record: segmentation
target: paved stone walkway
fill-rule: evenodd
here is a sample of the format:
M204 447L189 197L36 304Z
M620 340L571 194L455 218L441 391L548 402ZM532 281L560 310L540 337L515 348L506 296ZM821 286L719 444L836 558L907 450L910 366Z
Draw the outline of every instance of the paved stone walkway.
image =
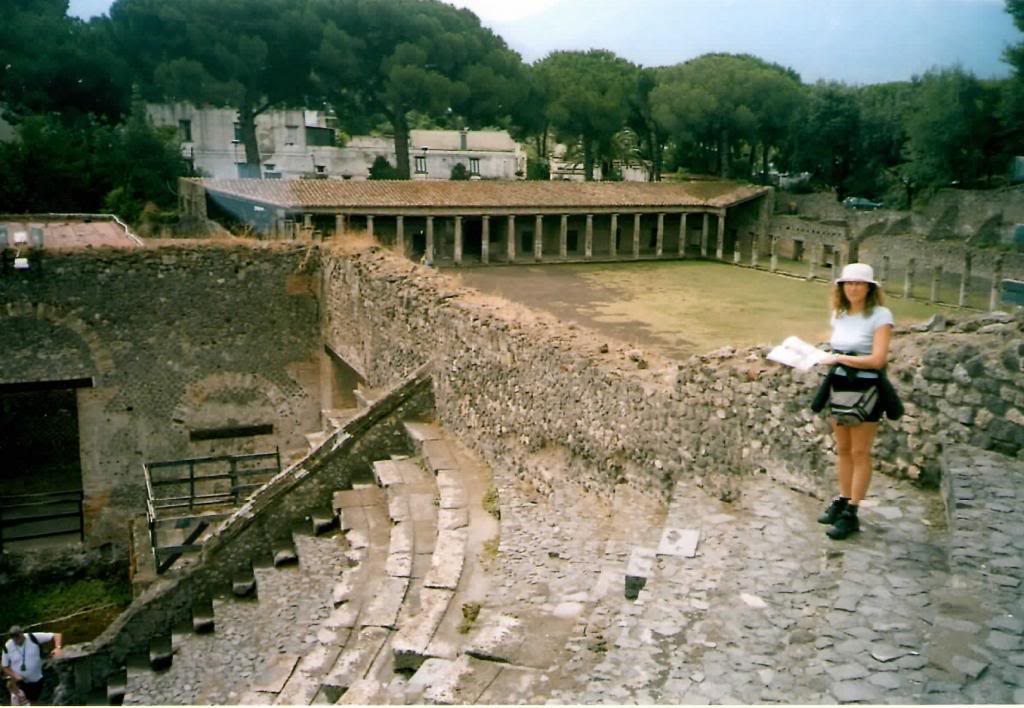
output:
M504 488L502 552L507 561L506 598L523 613L575 618L562 652L528 700L553 703L920 703L1021 702L1022 692L1020 598L1001 602L948 568L949 539L939 496L878 476L862 512L862 533L842 542L830 541L815 520L824 504L762 478L749 480L738 503L724 504L689 486L678 486L666 513L622 503L605 518L575 516L562 499L535 500L511 483ZM636 601L624 599L625 568L635 547L656 549L665 528L700 531L695 557L655 556L650 576Z
M259 600L239 600L232 597L214 598L215 630L212 634L185 634L175 640L176 650L170 670L155 673L147 668L130 668L125 705L272 703L275 693L253 691L253 686L267 678L268 661L287 655L302 656L318 645L317 635L332 609L331 593L341 568L347 567L345 556L348 547L339 536L312 537L295 534L294 540L301 563L292 566L256 568Z
M825 504L761 477L745 480L739 500L725 504L690 484L679 483L667 507L622 487L609 504L568 486L544 495L504 470L493 474L501 499L500 541L497 554L483 553L463 578L449 616L470 599L480 602L480 614L467 633L453 629L457 617L447 617L444 650L413 675L395 673L389 650L349 699L425 702L734 704L777 703L1024 703L1024 606L1019 589L1024 531L1012 511L1019 506L1015 484L1024 474L1024 464L970 448L955 448L946 455L947 497L956 511L948 528L941 496L877 475L861 512L862 532L840 543L829 539L815 519ZM259 570L260 602L219 602L216 633L184 639L169 672L131 671L127 703L271 703L277 696L273 690L256 690L275 671L286 679L291 666L277 666L333 639L324 633L332 607L332 587L347 562L343 538L296 536L299 567ZM480 487L487 471L459 444L456 455ZM470 547L483 548L494 530L473 522ZM469 518L486 516L477 488Z

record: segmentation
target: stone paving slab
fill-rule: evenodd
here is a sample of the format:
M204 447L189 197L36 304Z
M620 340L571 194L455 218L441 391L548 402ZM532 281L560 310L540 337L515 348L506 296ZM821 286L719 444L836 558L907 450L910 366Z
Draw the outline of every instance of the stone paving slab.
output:
M427 650L454 596L454 591L434 589L425 587L419 593L420 607L419 612L412 616L409 623L399 628L392 642L392 650L394 654L396 669L417 668L423 660L427 658Z
M442 508L438 510L437 525L440 530L448 530L462 528L468 526L469 522L469 515L467 510L464 506L460 508Z
M456 529L438 529L437 542L432 558L430 569L424 579L424 585L429 588L455 590L458 586L462 573L465 557L468 534L465 528Z
M360 624L365 627L370 626L388 628L394 628L409 585L409 578L389 576L385 575L378 580L375 592L366 604L360 616Z
M285 683L291 675L300 657L294 654L281 654L268 658L264 664L257 680L252 686L252 690L263 692L278 693L283 689Z
M397 471L401 474L402 482L410 486L410 488L419 490L422 487L433 488L434 484L433 475L424 468L417 460L408 458L401 460L396 460L393 463Z
M668 555L688 558L692 558L696 555L700 534L699 529L683 529L671 527L665 527L657 549L657 555Z
M324 685L340 691L346 690L357 681L365 677L378 654L384 645L389 635L388 630L378 627L365 627L350 639L349 643L341 653L330 671L323 681Z
M405 421L403 425L409 438L415 443L421 443L431 440L437 440L443 438L443 430L438 426L430 423L426 423L411 421Z
M443 440L432 440L423 442L423 455L428 468L435 473L440 470L459 470L454 451L447 441Z
M466 495L464 485L461 478L461 472L457 470L442 469L437 472L437 485L440 495L440 508L446 510L464 508L466 504Z
M456 660L448 664L447 670L440 675L437 680L426 686L423 695L424 702L452 705L477 703L483 693L501 671L501 667L491 662L483 661L463 654Z
M371 485L353 485L353 489L337 491L333 494L332 499L333 509L345 509L351 507L362 507L380 505L385 503L384 489Z
M390 460L378 460L373 462L374 476L379 486L385 488L395 484L399 484L403 482L401 471L396 466L394 462Z
M387 686L381 682L371 678L362 678L355 681L335 703L341 705L383 705L387 703L386 696Z

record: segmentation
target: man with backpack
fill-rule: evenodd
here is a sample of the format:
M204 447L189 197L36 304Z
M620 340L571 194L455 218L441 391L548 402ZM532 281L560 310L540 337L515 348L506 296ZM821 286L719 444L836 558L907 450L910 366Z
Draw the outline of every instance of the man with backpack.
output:
M10 627L8 641L4 644L2 654L2 673L6 676L14 679L22 690L29 704L35 704L43 691L43 661L44 655L40 646L50 642L54 644L53 655L58 655L62 646L62 637L61 633L33 632L27 633L18 625Z

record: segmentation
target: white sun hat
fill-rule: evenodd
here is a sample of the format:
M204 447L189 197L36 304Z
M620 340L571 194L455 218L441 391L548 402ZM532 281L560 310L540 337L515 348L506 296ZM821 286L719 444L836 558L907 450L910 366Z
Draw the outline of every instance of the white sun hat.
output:
M878 285L874 278L873 268L869 265L864 263L849 263L844 267L840 276L835 282L839 284L846 282L865 282L871 284Z

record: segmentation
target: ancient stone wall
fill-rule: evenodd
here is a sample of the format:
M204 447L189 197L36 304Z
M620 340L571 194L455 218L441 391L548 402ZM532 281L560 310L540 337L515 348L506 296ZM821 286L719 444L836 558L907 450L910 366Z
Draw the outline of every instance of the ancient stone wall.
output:
M324 255L325 338L338 353L351 358L375 385L391 381L427 361L434 361L436 407L442 423L496 466L507 465L542 488L571 480L602 493L623 482L663 495L676 480L693 479L726 496L736 493L740 476L763 471L788 484L822 496L832 491L834 479L830 429L824 417L811 413L807 406L820 378L816 372L801 374L765 361L766 348L722 352L677 363L622 346L537 313L457 287L450 279L381 252L363 256ZM884 422L876 450L880 469L894 474L936 482L940 447L947 442L968 442L1018 455L1024 442L1024 384L1020 375L1024 318L991 315L960 324L948 333L902 332L894 340L891 376L907 401L907 415L897 423Z
M135 250L45 251L38 268L6 274L0 281L0 384L91 378L94 385L77 390L82 478L85 493L87 540L91 546L108 541L124 544L129 514L145 511L142 462L211 454L306 447L303 433L319 428L320 364L317 252L294 244L237 245L181 242ZM272 424L273 434L196 443L189 438L193 430Z
M159 578L123 612L111 626L92 642L68 649L56 663L60 682L59 703L80 705L93 689L104 686L109 676L123 665L128 655L145 649L154 637L166 636L174 625L191 620L193 604L228 590L234 574L249 570L254 560L269 553L274 542L288 539L297 523L315 511L329 509L334 491L351 488L353 481L364 480L371 474L373 461L392 453L408 453L408 439L402 426L403 421L427 415L432 407L429 372L420 369L399 383L369 409L364 410L296 465L278 474L204 540L198 559Z

